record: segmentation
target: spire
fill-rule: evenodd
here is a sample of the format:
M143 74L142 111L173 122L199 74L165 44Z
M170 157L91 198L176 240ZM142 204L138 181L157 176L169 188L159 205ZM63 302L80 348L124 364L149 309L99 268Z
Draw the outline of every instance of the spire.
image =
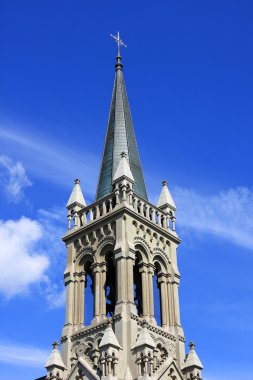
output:
M157 207L162 208L168 207L174 211L176 211L176 206L169 190L167 184L166 180L162 181L162 188L157 205Z
M66 208L70 208L74 205L78 205L85 208L86 204L80 185L80 181L77 177L74 182L75 184L69 199L67 204L66 207Z
M185 362L184 369L191 367L195 367L199 369L203 369L203 366L195 350L195 344L192 342L191 341L189 345L190 349L189 354L188 354L186 359Z
M106 329L103 336L99 346L101 349L101 347L110 346L114 347L118 349L122 349L122 348L119 343L111 326L110 324Z
M106 136L103 154L97 188L96 199L97 200L111 193L112 189L112 182L119 164L121 151L127 152L127 158L134 180L134 192L145 199L147 199L146 189L140 160L129 106L122 70L121 56L119 54L116 58L116 62L115 67L116 71L113 91L109 116Z
M136 342L132 348L133 349L139 347L147 346L153 348L155 347L155 343L153 339L148 331L146 327L143 327L143 328L140 333L138 337Z
M47 369L52 367L56 367L64 370L66 368L62 360L60 353L58 349L58 342L56 341L54 341L53 345L53 349L45 365L46 370Z

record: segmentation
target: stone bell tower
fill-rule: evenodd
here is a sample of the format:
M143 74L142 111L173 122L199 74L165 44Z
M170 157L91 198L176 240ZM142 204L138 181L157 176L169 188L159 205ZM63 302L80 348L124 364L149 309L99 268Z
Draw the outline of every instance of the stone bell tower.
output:
M63 239L67 249L67 262L64 277L66 289L66 316L61 339L61 355L56 344L46 365L47 373L46 379L81 380L85 379L98 380L120 379L124 380L165 379L175 380L201 379L202 365L196 353L193 342L191 343L189 354L185 356L185 339L180 320L179 298L178 291L180 279L177 263L177 248L180 242L176 230L175 219L176 207L165 180L162 184L162 189L157 206L150 203L148 199L123 76L120 52L118 51L115 67L116 71L107 130L95 201L87 206L78 179L75 181L74 188L67 204L68 216L68 229ZM86 326L85 317L87 312L92 313L92 320ZM116 40L119 46L123 43L118 36ZM90 291L89 303L84 301Z

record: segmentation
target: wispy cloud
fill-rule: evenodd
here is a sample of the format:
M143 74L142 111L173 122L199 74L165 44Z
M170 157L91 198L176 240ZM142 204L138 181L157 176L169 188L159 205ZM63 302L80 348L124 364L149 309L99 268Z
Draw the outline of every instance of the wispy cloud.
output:
M66 146L61 144L57 141L51 140L47 137L36 133L36 138L24 128L20 128L8 126L8 127L0 123L0 146L3 150L5 146L8 146L8 151L17 159L22 161L27 169L33 176L59 185L68 187L71 186L75 177L79 177L82 181L85 191L89 196L94 195L96 181L98 173L99 164L99 160L94 154L90 153L86 149L81 152L77 151L73 146ZM23 130L22 134L19 130Z
M8 156L4 155L0 155L0 170L1 188L4 192L8 200L17 203L23 199L24 193L25 188L32 185L31 181L29 180L25 170L24 165L20 162L13 162Z
M60 285L55 283L51 283L50 286L47 287L46 291L44 291L47 303L50 309L54 309L59 308L64 306L66 301L66 294L64 285L60 286Z
M194 191L178 187L173 191L177 206L177 220L180 227L187 230L195 231L199 233L206 233L221 238L226 239L239 246L252 250L253 248L253 190L243 187L220 192L219 194L211 196L204 196Z
M5 363L20 365L28 367L34 367L43 368L44 365L49 356L50 352L48 350L44 350L39 348L15 343L0 342L0 362Z

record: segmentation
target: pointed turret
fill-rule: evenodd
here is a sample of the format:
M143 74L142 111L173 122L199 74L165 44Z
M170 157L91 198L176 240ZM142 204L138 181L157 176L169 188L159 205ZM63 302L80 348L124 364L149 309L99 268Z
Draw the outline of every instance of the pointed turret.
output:
M140 380L150 379L153 374L154 356L154 349L156 345L154 340L150 334L147 328L148 324L146 320L142 324L143 327L138 337L136 342L131 350L136 357L136 361L138 368L138 375L137 379Z
M172 211L176 211L176 206L167 185L167 183L164 179L164 181L162 181L162 188L157 205L158 208L164 209L168 208L172 210Z
M82 207L80 208L86 207L86 203L82 192L80 184L80 181L77 177L74 182L74 187L71 194L66 206L67 209L70 209L77 205L78 206Z
M189 373L190 377L188 378L193 379L201 379L201 371L203 368L203 366L195 350L195 344L192 342L191 341L189 345L190 349L188 355L186 356L185 363L183 370L183 371L187 376Z
M100 343L99 348L106 347L114 347L118 349L122 349L122 348L119 343L111 326L110 324L106 329L104 333L103 337Z
M110 324L106 329L99 345L99 349L101 354L100 359L102 366L102 379L107 380L114 379L118 379L118 364L120 355L120 351L122 349Z
M47 368L48 376L45 378L56 379L62 379L63 372L67 369L66 368L62 360L60 353L58 349L58 342L54 341L53 345L53 349L45 365L46 370Z
M118 54L115 67L116 71L113 91L107 130L103 154L97 188L96 199L97 200L111 193L112 191L112 183L120 161L120 155L123 150L127 153L127 158L134 180L134 192L138 195L147 200L147 194L140 160L133 126L131 116L124 80L122 71L121 56Z
M135 344L132 348L133 349L146 347L153 348L151 349L155 348L155 343L153 339L148 331L146 327L143 327L143 328L140 333Z
M116 172L113 179L113 182L119 181L121 179L126 178L132 182L134 182L134 179L130 168L129 163L127 159L127 156L125 152L122 152L120 156L121 156Z

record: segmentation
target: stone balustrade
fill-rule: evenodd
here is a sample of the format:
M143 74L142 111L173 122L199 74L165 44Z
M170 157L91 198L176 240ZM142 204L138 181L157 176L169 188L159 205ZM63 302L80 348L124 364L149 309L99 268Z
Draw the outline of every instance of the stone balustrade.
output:
M155 224L165 229L175 231L175 216L173 211L169 209L165 211L158 208L146 200L137 195L131 190L126 191L125 186L120 188L116 188L113 193L78 211L73 211L68 214L68 230L79 228L100 218L106 215L124 202L135 210L135 212Z

